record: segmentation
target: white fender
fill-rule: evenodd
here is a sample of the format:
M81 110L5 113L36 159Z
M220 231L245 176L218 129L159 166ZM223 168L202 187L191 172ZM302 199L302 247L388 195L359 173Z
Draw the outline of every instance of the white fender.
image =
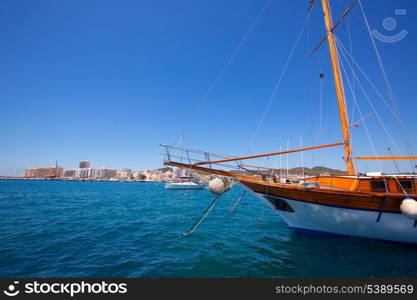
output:
M209 181L208 185L208 189L213 193L218 195L223 193L225 192L227 188L223 180L217 177Z
M402 214L409 218L417 220L417 201L413 200L415 199L408 198L404 198L402 202L401 201L400 209Z

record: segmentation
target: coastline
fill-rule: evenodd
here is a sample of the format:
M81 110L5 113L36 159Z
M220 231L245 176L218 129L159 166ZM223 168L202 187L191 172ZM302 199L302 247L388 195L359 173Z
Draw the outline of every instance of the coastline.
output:
M87 179L81 178L83 179L63 178L36 178L16 177L0 177L0 180L16 180L37 181L70 181L91 182L127 182L148 183L163 183L167 181L140 180L125 180L117 179L113 180L101 179Z

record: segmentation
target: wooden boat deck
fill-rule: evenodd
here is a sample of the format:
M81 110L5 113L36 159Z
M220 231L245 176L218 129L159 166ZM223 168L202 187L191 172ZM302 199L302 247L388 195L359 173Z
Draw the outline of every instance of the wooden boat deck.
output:
M294 183L285 183L275 182L266 176L252 175L248 175L230 171L226 171L169 161L165 161L165 164L190 169L215 175L233 177L243 185L256 193L325 205L335 206L354 209L358 209L400 213L400 205L402 200L407 196L413 198L417 198L416 192L417 188L416 180L417 176L413 175L379 176L375 177L363 176L317 176L305 178L305 182L319 182L319 187L308 187Z

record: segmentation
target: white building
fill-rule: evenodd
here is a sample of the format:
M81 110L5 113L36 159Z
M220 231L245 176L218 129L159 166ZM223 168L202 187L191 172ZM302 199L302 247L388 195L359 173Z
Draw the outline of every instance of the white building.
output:
M96 168L92 169L91 176L90 178L95 179L109 179L115 177L116 177L117 171L116 169L112 169L104 167L100 168Z
M116 174L116 177L121 180L126 180L131 179L132 176L132 172L130 171L122 170L118 170Z
M79 169L75 169L74 176L76 178L84 179L88 179L91 178L92 169L90 168L77 168Z

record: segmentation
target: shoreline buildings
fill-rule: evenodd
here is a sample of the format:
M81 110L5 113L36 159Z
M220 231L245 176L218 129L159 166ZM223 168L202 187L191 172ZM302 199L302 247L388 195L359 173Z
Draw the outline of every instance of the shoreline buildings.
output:
M134 171L128 168L124 168L119 170L106 167L95 168L91 167L90 161L84 160L79 162L79 168L75 168L66 170L59 166L49 167L42 167L26 169L25 170L23 177L27 179L53 179L91 181L167 181L176 179L178 174L169 168L139 171Z

